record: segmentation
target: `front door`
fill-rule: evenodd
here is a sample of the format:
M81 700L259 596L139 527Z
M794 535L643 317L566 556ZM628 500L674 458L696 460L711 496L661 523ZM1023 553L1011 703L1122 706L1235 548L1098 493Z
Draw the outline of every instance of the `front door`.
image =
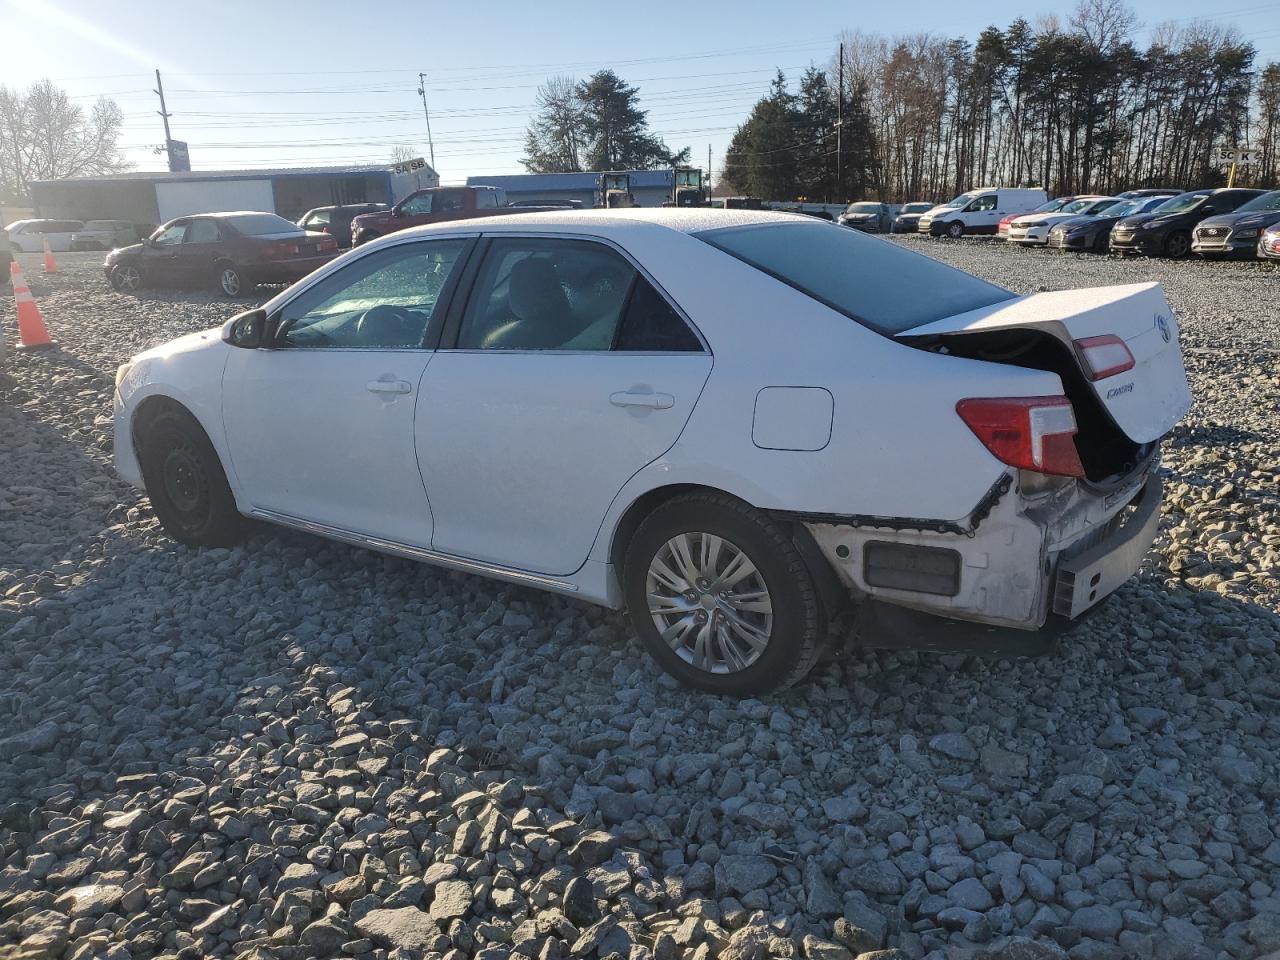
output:
M996 232L1000 218L1006 213L999 210L998 195L993 193L982 195L976 198L966 207L965 218L967 232L982 234Z
M550 575L569 575L583 565L610 503L632 475L667 451L679 437L711 369L712 357L681 316L628 260L606 244L582 240L506 236L489 242L467 305L424 375L415 428L421 467L436 519L432 545L440 552Z
M223 413L232 464L245 496L255 509L354 533L424 548L430 546L433 518L414 451L414 413L422 376L431 359L432 318L453 289L450 283L472 240L458 238L397 244L356 259L305 290L278 311L280 330L275 349L232 351L224 374Z
M169 285L177 282L180 277L180 250L189 222L184 219L172 223L155 234L144 248L142 255L144 282L151 284Z
M193 219L188 225L181 244L177 251L176 279L182 284L206 287L215 284L215 262L221 250L220 243L221 238L218 226L214 220L204 217Z

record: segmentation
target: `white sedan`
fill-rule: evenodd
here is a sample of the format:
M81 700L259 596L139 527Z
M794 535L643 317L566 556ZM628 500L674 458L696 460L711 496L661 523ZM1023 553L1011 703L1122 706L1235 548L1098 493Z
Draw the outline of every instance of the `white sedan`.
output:
M114 460L122 477L146 489L161 523L177 540L196 546L234 543L249 516L394 554L622 608L656 661L684 683L739 696L783 688L803 677L854 612L867 623L892 623L929 643L927 623L946 631L967 623L1030 631L1083 613L1132 575L1154 537L1161 491L1156 469L1159 441L1190 407L1174 316L1156 283L1019 296L890 242L801 216L752 211L634 209L531 214L456 222L399 232L345 254L257 309L136 356L117 372Z
M1044 245L1048 243L1049 233L1053 226L1068 219L1102 215L1107 209L1125 202L1119 197L1089 196L1076 199L1056 211L1030 214L1018 218L1011 222L1007 236L1008 242L1025 246Z

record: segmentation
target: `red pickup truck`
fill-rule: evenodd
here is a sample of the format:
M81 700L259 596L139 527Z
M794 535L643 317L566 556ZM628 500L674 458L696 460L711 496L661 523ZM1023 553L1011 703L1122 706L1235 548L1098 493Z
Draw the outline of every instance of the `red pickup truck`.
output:
M561 206L510 206L503 188L488 186L466 186L462 187L438 187L422 189L410 194L388 210L359 215L351 223L353 245L358 245L386 234L417 226L462 219L565 208Z

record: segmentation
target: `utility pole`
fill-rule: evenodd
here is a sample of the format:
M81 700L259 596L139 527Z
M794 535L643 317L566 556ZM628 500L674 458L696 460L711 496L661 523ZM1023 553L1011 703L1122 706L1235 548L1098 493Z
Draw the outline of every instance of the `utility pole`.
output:
M712 149L710 144L708 144L708 156L705 182L706 190L706 201L709 202L711 198L711 176L712 154Z
M843 56L844 46L842 41L839 46L838 63L837 116L836 187L836 202L843 202L847 199L843 195L843 180L842 135L844 90L843 83Z
M430 159L433 172L438 172L435 165L434 148L431 132L429 114L425 92L425 73L419 72L419 85L418 92L421 96L424 110L424 118L426 122Z
M174 160L172 152L172 141L169 123L170 115L167 111L160 71L156 69L155 74L157 86L154 92L159 96L160 108L159 114L163 120L165 136L165 150L170 171L174 170Z

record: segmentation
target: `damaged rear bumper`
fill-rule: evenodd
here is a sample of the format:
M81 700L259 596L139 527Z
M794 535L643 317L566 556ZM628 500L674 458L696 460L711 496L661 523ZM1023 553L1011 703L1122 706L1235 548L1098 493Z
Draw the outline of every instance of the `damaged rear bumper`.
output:
M1152 461L1148 469L1118 490L1103 494L1075 484L1037 489L1034 477L1009 475L1002 494L984 515L942 529L923 521L918 529L894 528L851 519L805 522L819 548L859 605L860 639L869 645L882 645L873 636L890 629L901 635L890 645L935 646L925 636L935 626L941 646L982 646L976 641L996 627L1020 633L1050 629L1050 634L1091 609L1136 572L1157 531L1162 488Z

